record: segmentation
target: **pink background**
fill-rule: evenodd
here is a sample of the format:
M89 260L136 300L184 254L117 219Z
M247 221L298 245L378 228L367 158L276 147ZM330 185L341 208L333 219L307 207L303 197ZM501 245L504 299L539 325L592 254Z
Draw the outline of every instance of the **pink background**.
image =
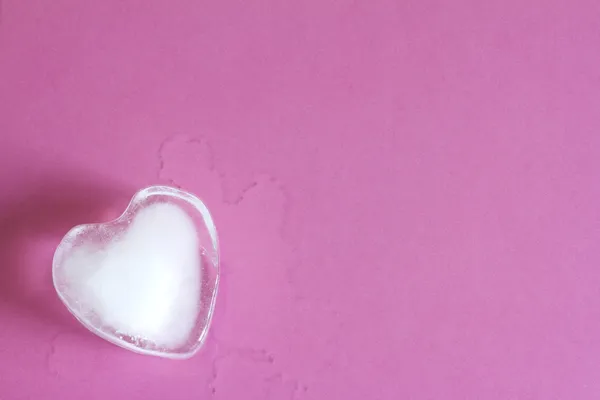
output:
M380 399L600 399L600 3L596 0L470 0L284 1L0 0L0 399L283 399L287 400ZM136 189L159 182L180 185L204 198L214 215L222 243L223 279L211 336L202 351L190 361L176 362L136 355L101 341L74 322L55 296L50 279L51 257L60 237L74 224L105 219L121 211Z

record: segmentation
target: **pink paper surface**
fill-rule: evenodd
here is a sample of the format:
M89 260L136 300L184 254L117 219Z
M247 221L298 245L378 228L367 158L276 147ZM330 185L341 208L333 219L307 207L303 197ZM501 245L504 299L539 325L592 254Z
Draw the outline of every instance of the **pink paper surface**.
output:
M342 400L519 399L600 399L600 4L597 0L399 1L156 1L0 0L0 399L229 399ZM120 213L136 190L154 183L176 184L203 197L215 217L222 245L223 274L214 322L207 344L195 358L181 362L135 355L101 340L74 322L55 294L50 278L52 254L62 235L75 224L106 220Z

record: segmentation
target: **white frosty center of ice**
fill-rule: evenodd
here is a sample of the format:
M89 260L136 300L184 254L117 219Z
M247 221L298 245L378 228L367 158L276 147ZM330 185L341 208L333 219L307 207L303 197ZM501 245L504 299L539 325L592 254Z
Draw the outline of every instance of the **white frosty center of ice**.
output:
M190 217L179 207L171 204L159 203L147 207L138 212L125 233L101 252L83 252L73 259L71 278L77 277L72 284L80 290L79 296L87 307L99 316L103 323L111 327L119 334L147 340L158 346L174 348L183 344L189 336L195 324L199 306L200 286L200 259L198 238L194 223Z

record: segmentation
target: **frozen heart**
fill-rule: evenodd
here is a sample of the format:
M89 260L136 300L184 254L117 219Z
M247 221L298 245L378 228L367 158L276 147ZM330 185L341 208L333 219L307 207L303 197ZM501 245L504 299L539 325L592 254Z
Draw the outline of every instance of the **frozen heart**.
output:
M53 264L53 278L57 293L72 314L91 331L117 345L140 353L173 358L188 358L199 349L206 336L212 315L217 292L219 273L218 242L215 228L208 210L198 198L186 192L171 187L153 186L137 193L121 217L107 223L80 225L68 232L57 248Z

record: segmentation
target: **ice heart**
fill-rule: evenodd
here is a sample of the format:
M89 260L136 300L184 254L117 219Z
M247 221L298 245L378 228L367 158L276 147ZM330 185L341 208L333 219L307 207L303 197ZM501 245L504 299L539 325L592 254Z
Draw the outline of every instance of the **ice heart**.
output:
M53 280L57 293L72 314L91 331L117 345L140 353L172 358L188 358L198 350L206 337L214 307L219 279L219 259L217 234L210 213L200 200L187 192L164 186L153 186L136 193L123 215L115 220L102 224L90 224L77 226L67 233L57 248L53 262Z

